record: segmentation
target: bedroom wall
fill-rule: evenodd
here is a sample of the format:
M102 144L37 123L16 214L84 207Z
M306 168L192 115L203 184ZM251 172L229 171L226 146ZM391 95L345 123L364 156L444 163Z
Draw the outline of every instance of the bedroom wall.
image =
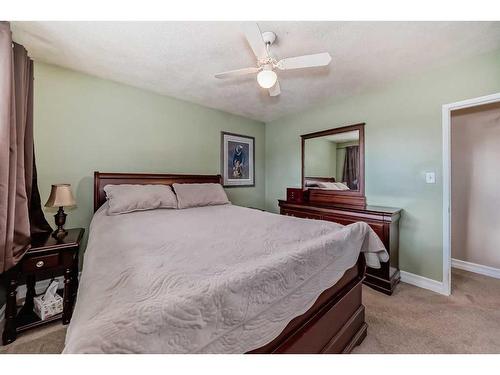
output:
M452 112L451 126L452 178L452 223L451 232L452 258L500 269L500 252L499 248L500 238L500 173L499 165L500 159L500 103L496 103Z
M264 206L265 177L264 170L265 132L263 123L109 81L42 63L35 63L34 113L35 131L35 142L39 185L42 203L47 199L52 183L71 182L78 206L75 210L68 210L67 227L81 226L87 228L92 217L93 185L93 172L97 170L108 172L139 172L220 174L220 134L222 130L255 137L256 186L248 188L230 188L226 190L230 199L236 204L261 208ZM53 225L53 211L45 211L49 222Z
M285 187L300 186L300 134L362 122L366 122L366 195L369 204L399 207L404 209L400 225L400 265L402 270L436 280L442 281L442 163L441 110L443 104L494 93L500 91L500 50L447 66L436 68L423 74L411 76L353 97L326 101L322 106L276 120L266 124L266 205L268 209L277 212L277 199L285 198ZM437 184L425 184L426 171L436 171Z

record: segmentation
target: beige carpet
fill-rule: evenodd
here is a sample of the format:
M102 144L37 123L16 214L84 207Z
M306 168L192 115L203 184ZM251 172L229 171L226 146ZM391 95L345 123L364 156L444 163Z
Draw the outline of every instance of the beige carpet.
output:
M367 313L368 335L361 345L355 349L353 353L500 353L500 280L486 277L463 271L453 270L453 292L451 297L447 297L402 283L398 286L394 295L389 297L365 287L363 298ZM0 348L0 353L58 353L62 350L66 329L59 322L20 335L14 343Z
M12 343L6 346L0 346L0 354L35 354L39 353L48 354L54 354L61 353L63 348L66 331L66 327L59 321L42 326L20 334L14 343Z
M468 272L452 269L452 296L447 297L403 283L398 286L393 296L385 296L366 287L363 291L363 300L367 310L368 335L361 345L353 351L357 353L500 353L500 280Z

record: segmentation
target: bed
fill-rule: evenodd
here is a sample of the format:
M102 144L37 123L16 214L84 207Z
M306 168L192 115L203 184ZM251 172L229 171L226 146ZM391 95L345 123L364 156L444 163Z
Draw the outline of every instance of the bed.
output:
M365 270L365 259L372 265L387 259L387 254L377 236L362 222L346 227L333 223L288 217L232 205L202 207L177 210L162 209L112 216L106 215L105 185L124 184L221 183L220 175L121 174L94 172L94 211L76 305L66 338L64 353L348 353L365 338L367 330L361 298L361 285Z

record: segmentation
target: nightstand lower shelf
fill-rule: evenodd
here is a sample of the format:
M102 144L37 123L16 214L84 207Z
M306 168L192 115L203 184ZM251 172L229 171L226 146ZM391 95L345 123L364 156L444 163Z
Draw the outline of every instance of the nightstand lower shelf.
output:
M16 318L16 332L19 333L24 331L35 327L62 319L62 312L52 317L46 319L42 321L34 312L30 314L23 315Z
M32 310L26 311L21 308L16 317L16 332L19 333L32 328L62 319L63 315L62 312L54 316L48 318L44 320L41 320L36 313ZM56 291L62 297L63 295L63 289Z

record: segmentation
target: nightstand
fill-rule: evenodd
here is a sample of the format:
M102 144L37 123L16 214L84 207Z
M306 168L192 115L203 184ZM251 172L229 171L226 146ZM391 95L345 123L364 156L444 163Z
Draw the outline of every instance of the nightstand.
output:
M61 318L64 325L70 323L78 286L78 256L80 243L84 233L84 228L69 229L66 237L60 240L56 239L49 234L38 234L32 236L31 248L17 265L5 273L4 278L6 286L6 295L5 324L2 339L4 345L14 342L18 333ZM64 276L64 289L57 292L63 296L63 312L43 321L33 312L33 299L35 295L35 285L37 280L49 279L60 275ZM16 304L17 286L25 281L27 290L24 306L18 311Z

